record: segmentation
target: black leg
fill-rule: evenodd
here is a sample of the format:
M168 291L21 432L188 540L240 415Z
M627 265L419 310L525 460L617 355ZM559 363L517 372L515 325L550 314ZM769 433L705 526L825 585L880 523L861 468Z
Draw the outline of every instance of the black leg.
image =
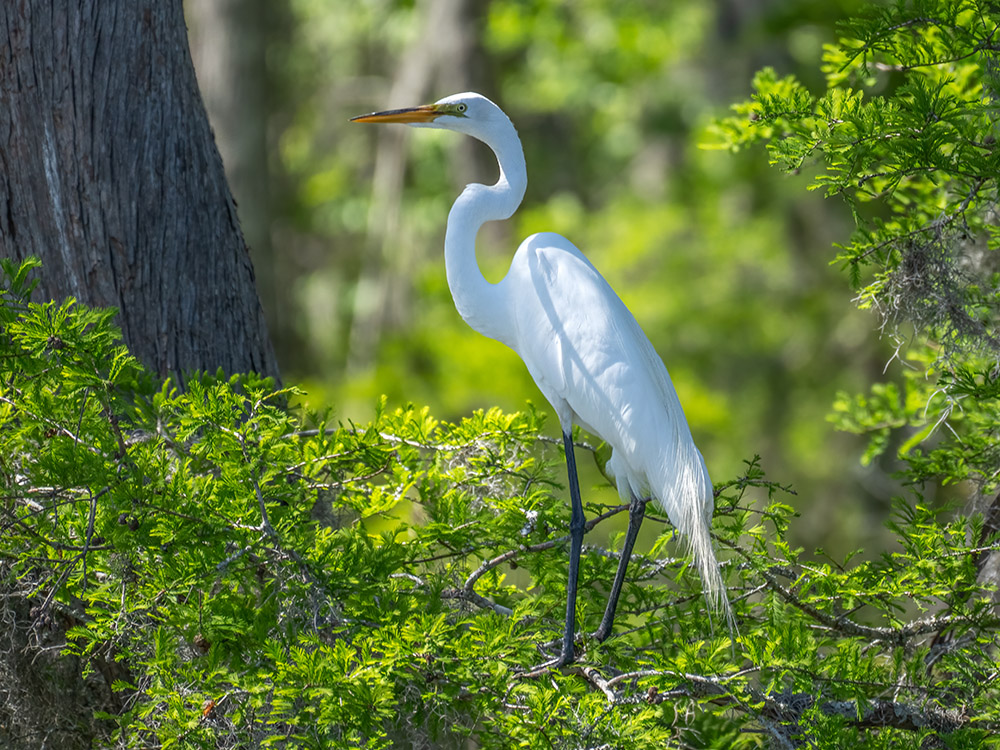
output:
M629 511L629 523L613 585L602 621L594 637L599 641L604 641L611 634L614 618L628 565L637 535L644 516L646 500L640 500L632 493Z
M561 666L574 661L575 616L577 588L578 584L580 557L585 525L585 519L579 486L571 431L564 431L563 435L571 499L570 542L570 560L567 587L567 599L566 616L562 652L555 666Z

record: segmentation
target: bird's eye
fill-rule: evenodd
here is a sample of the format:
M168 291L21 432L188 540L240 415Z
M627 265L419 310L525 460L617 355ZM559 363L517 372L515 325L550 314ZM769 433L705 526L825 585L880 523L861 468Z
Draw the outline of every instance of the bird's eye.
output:
M467 109L467 105L464 103L459 103L456 108L456 110L460 113L464 113Z

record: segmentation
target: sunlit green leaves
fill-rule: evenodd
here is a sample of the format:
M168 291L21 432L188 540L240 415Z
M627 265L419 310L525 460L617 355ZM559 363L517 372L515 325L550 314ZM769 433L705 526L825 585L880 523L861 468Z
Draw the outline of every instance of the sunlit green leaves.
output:
M1000 150L996 148L996 38L1000 20L995 4L973 0L924 0L871 6L866 13L843 24L840 43L826 47L827 91L815 97L791 76L781 79L767 69L755 77L756 96L715 127L716 142L734 148L765 140L773 162L788 171L819 164L810 186L845 199L855 215L856 229L851 241L839 245L834 261L846 270L860 306L878 315L883 329L896 340L903 368L894 383L876 384L867 395L838 394L832 419L840 428L869 436L869 445L861 461L868 464L892 446L909 467L908 480L950 483L971 477L988 493L997 487L997 396L992 373L1000 346L997 328L1000 310L995 262L983 251L995 238Z
M288 393L255 378L192 377L185 391L168 383L154 390L123 351L107 314L71 305L29 305L15 292L1 296L0 419L0 569L9 588L30 599L40 623L72 615L65 648L90 672L118 661L134 678L115 683L129 697L127 710L101 716L113 729L106 742L123 747L393 747L421 742L448 748L470 739L482 747L607 745L640 748L651 743L752 748L761 733L829 746L882 747L884 738L917 743L919 731L870 722L877 701L924 716L962 702L975 716L950 735L970 747L1000 722L1000 696L981 676L992 669L997 618L975 579L984 540L982 523L947 517L924 504L899 503L891 528L898 544L882 557L816 561L784 538L794 516L787 489L767 479L756 457L736 479L719 485L715 527L739 631L731 633L710 614L682 547L668 532L633 557L612 639L598 645L590 634L600 619L618 555L587 537L578 607L578 666L536 679L519 674L541 662L561 634L565 602L567 509L556 493L563 463L555 445L539 434L539 415L483 410L456 424L438 421L425 408L377 406L370 424L342 424L284 407ZM886 386L864 401L845 400L839 419L859 430L870 430L875 419L915 421L920 396ZM953 396L996 392L990 370L952 372ZM589 519L608 512L608 506L588 502ZM665 523L651 505L646 524ZM53 351L51 336L74 344ZM937 647L943 637L961 646Z

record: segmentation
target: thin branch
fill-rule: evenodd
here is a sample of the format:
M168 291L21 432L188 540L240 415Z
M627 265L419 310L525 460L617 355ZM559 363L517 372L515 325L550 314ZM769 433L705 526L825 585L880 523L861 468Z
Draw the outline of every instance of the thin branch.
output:
M98 497L91 492L88 522L84 545L84 549L79 553L82 557L82 575L81 590L85 592L87 584L87 554L90 549L93 537ZM110 489L106 488L100 494Z
M513 613L512 609L496 603L481 595L471 590L453 588L444 590L439 594L443 600L454 599L466 601L484 609L490 609L503 616L510 617Z
M825 715L842 717L848 724L864 728L891 728L912 731L934 730L940 732L952 732L973 725L986 731L996 731L1000 726L1000 722L981 722L967 716L959 709L944 709L930 704L916 705L902 701L875 699L867 701L823 701L810 694L765 693L752 689L748 690L748 704L725 685L754 672L756 668L721 676L709 676L665 670L640 670L606 678L593 666L577 665L568 669L569 673L578 674L603 693L611 705L627 705L642 701L655 704L678 698L709 699L715 704L750 712L762 719L780 723L783 734L793 737L804 735L808 730L799 729L800 720L808 710L816 708ZM641 690L636 683L643 678L665 678L675 683L667 690L661 690L656 684Z
M908 640L916 636L937 632L943 626L953 622L956 618L949 616L927 618L910 622L900 628L869 626L858 623L843 615L835 616L828 614L797 597L791 590L780 584L772 573L765 569L757 569L757 573L763 578L768 588L776 593L789 604L810 616L821 625L847 635L865 638L872 641L886 642L905 647ZM734 550L747 561L751 561L750 555L740 547L725 540L719 540L726 546Z
M553 548L568 541L570 535L564 535L556 538L532 545L524 545L507 551L484 562L469 575L461 588L447 589L440 594L443 599L460 599L476 604L481 607L491 609L507 616L513 614L511 609L494 603L474 591L475 584L481 577L491 570L504 563L515 559L522 554L538 552ZM628 509L629 505L621 505L610 509L587 522L584 533L588 532L601 522L623 511Z

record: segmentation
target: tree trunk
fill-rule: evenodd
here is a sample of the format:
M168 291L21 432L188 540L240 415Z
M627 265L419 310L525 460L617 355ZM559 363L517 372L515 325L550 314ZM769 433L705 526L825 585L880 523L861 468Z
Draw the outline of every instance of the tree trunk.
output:
M278 370L254 284L254 272L195 79L180 0L8 0L0 4L0 255L19 259L35 254L44 262L39 293L45 299L72 295L90 305L117 307L125 341L134 355L159 375L197 370L253 371L277 377Z

